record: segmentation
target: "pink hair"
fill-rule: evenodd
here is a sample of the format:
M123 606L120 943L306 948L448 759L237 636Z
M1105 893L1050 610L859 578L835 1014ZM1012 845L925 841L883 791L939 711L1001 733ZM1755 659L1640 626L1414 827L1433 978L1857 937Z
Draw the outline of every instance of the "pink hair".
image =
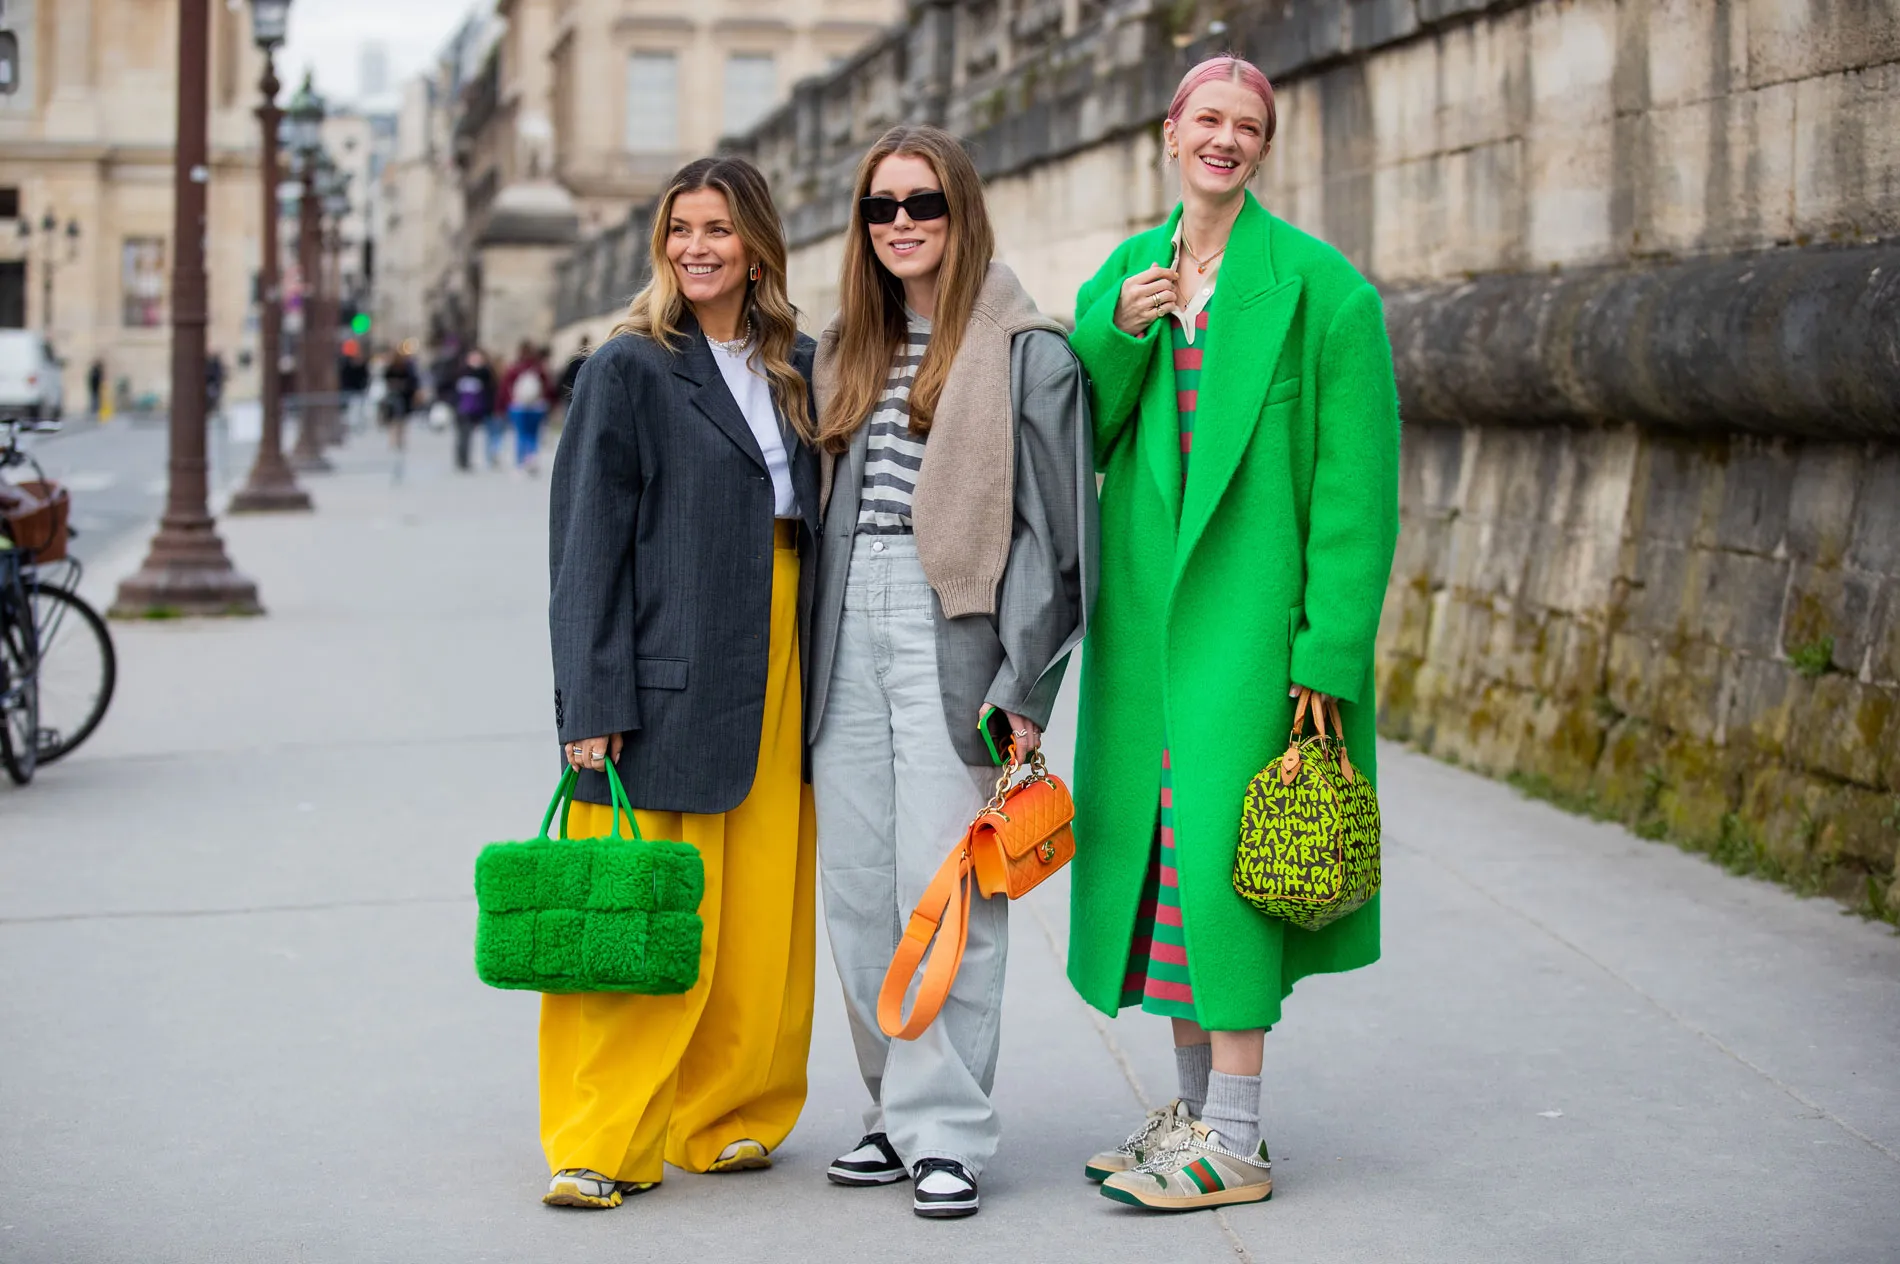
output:
M1273 89L1264 74L1251 62L1227 54L1206 60L1190 69L1180 82L1166 116L1170 122L1178 121L1192 93L1201 86L1211 82L1224 81L1236 83L1260 97L1265 107L1265 141L1271 142L1278 126Z

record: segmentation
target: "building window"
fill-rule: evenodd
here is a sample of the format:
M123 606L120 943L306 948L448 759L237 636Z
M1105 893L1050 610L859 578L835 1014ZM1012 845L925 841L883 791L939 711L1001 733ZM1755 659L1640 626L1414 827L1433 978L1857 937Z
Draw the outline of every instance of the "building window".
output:
M0 219L17 219L19 215L19 189L15 187L0 187Z
M153 328L163 324L164 274L164 241L156 238L129 238L124 241L122 256L122 325L129 328Z
M678 78L677 59L673 53L638 52L629 57L628 72L626 134L628 151L636 153L670 154L678 150Z
M775 59L771 54L732 54L726 61L724 84L723 119L724 134L735 135L749 130L773 109L778 99L777 77Z

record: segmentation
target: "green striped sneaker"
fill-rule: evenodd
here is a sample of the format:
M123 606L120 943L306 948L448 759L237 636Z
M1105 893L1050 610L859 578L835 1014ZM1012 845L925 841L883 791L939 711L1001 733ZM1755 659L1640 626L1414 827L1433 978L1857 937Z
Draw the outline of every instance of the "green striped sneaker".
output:
M1183 1100L1177 1098L1161 1108L1150 1112L1142 1126L1116 1148L1098 1153L1089 1159L1085 1166L1085 1177L1092 1182L1100 1182L1115 1174L1130 1170L1169 1144L1173 1134L1186 1128L1194 1119Z
M1107 1178L1102 1187L1102 1195L1120 1202L1162 1211L1183 1211L1268 1200L1272 1194L1271 1165L1264 1142L1251 1159L1220 1148L1217 1136L1204 1123L1194 1122L1186 1133L1177 1134L1170 1146L1138 1166Z

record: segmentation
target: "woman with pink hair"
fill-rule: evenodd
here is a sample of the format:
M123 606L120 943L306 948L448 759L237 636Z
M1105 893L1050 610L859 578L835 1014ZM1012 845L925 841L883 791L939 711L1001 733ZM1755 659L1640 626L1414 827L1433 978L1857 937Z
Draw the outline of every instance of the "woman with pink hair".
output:
M1247 189L1270 150L1277 123L1272 87L1252 63L1222 56L1195 66L1182 81L1161 129L1167 161L1178 169L1180 202L1164 224L1125 241L1078 294L1072 344L1092 382L1094 445L1102 482L1100 585L1083 663L1069 977L1085 1000L1110 1015L1129 1005L1172 1020L1180 1096L1085 1167L1110 1199L1177 1211L1266 1199L1273 1184L1259 1117L1263 1040L1297 979L1369 965L1379 956L1379 901L1314 932L1262 916L1236 894L1231 879L1247 784L1283 752L1296 700L1338 707L1355 768L1374 776L1373 645L1397 536L1398 410L1379 295L1338 251L1276 218Z

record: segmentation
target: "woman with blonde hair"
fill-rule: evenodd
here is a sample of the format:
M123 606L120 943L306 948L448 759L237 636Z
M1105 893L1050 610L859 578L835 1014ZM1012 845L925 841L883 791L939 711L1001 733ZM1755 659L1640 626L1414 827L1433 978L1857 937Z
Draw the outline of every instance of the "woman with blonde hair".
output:
M799 629L818 511L815 416L808 385L812 348L786 295L783 230L763 175L741 158L692 162L675 176L656 210L650 246L652 276L621 324L581 368L551 479L550 563L555 719L566 760L581 772L570 834L593 838L610 832L608 761L615 763L645 837L692 843L704 861L703 935L698 983L682 996L546 995L540 1027L541 1133L553 1177L544 1202L601 1209L660 1183L663 1161L694 1173L766 1167L804 1105L813 995L815 842L811 795L804 781Z
M813 623L809 717L827 923L870 1105L862 1142L830 1167L831 1181L862 1186L913 1180L913 1210L925 1217L962 1217L978 1210L977 1177L997 1147L1000 1125L989 1096L998 1053L1007 928L1005 899L975 901L961 970L940 1017L914 1041L887 1039L877 1023L877 993L908 913L981 805L1011 744L1025 756L1040 743L1068 654L1082 636L1091 585L1094 500L1084 379L1058 327L1040 315L1013 273L998 263L979 176L954 138L932 127L896 127L884 135L859 164L841 282L841 311L821 338L815 370L824 463L824 525Z
M1398 408L1379 295L1339 252L1268 213L1246 188L1268 153L1277 123L1272 89L1257 67L1231 56L1198 64L1181 81L1162 128L1167 157L1179 170L1180 203L1166 222L1123 243L1078 294L1073 344L1093 382L1095 455L1103 471L1104 583L1082 677L1069 976L1086 1001L1108 1014L1130 1005L1172 1020L1180 1096L1084 1168L1111 1199L1171 1211L1265 1200L1273 1188L1259 1117L1263 1038L1297 979L1369 965L1379 954L1378 901L1314 933L1262 916L1235 894L1232 878L1244 797L1251 779L1283 752L1295 705L1337 699L1355 767L1374 775L1373 645L1397 535Z

